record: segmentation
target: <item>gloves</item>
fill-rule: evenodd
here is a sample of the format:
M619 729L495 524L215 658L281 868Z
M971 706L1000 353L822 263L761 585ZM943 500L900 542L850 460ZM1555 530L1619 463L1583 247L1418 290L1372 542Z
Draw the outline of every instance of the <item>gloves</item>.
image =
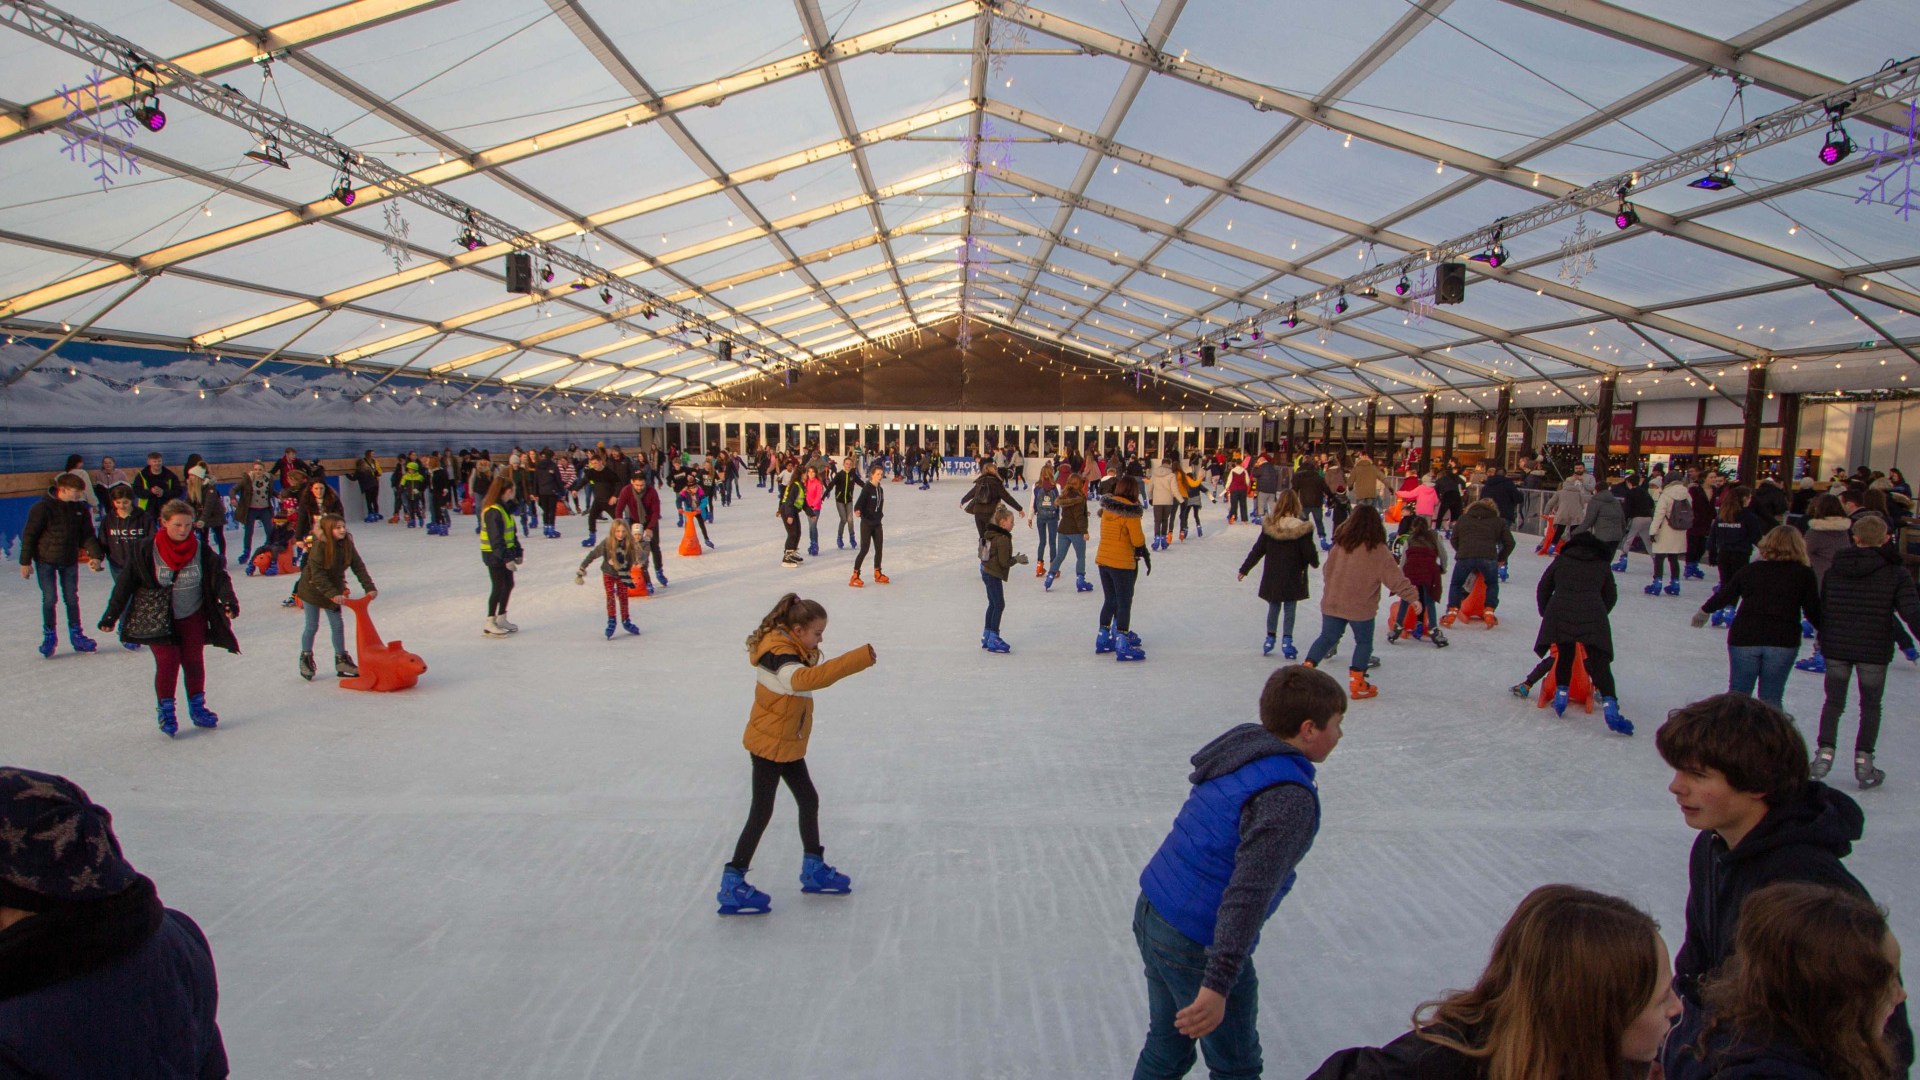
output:
M1029 557L1023 553L1020 553L1015 556L1014 560L1016 564L1023 565L1028 565L1030 561Z
M1150 576L1151 572L1151 558L1148 549L1144 547L1136 547L1134 550L1134 556L1145 564L1147 574Z
M576 585L584 585L585 577L584 569L576 572L574 579Z
M517 572L522 564L522 559L515 559L508 562L507 566L509 570Z
M1690 620L1691 625L1696 628L1704 627L1710 618L1706 611L1698 611L1693 614Z

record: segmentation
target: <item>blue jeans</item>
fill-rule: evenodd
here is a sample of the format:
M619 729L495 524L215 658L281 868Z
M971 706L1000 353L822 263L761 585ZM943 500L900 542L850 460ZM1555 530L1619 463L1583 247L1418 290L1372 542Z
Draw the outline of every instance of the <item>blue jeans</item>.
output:
M1326 535L1322 506L1315 506L1306 510L1315 525L1316 537L1324 539Z
M1322 632L1309 650L1308 659L1316 665L1338 645L1349 625L1354 632L1355 646L1349 669L1360 674L1366 672L1371 655L1376 619L1350 620L1322 614Z
M1268 637L1273 637L1283 611L1284 611L1284 636L1290 640L1293 635L1295 625L1297 601L1269 602L1266 620L1266 633Z
M77 592L77 564L57 566L34 559L37 583L40 590L43 628L49 631L56 629L56 599L63 599L70 631L82 631Z
M323 611L317 604L307 603L304 608L304 625L301 638L301 654L311 653L317 633L319 619ZM324 611L328 621L333 648L336 655L344 653L343 618L342 611L336 608Z
M1450 581L1447 605L1450 609L1459 607L1465 600L1470 589L1470 579L1477 573L1485 583L1485 607L1489 610L1497 609L1499 601L1499 577L1497 560L1486 558L1459 558L1455 562Z
M1051 517L1036 515L1035 522L1038 539L1038 558L1044 563L1055 547L1055 539L1058 535L1058 514Z
M997 633L1000 628L1000 619L1005 607L1004 590L1004 582L988 572L983 564L981 571L981 575L986 588L987 598L987 606L985 616L985 630Z
M1137 902L1132 927L1144 963L1149 1002L1149 1031L1133 1072L1133 1080L1177 1080L1187 1075L1197 1057L1194 1042L1175 1028L1176 1013L1191 1004L1199 992L1207 961L1206 950L1166 922L1142 894ZM1213 1080L1235 1080L1260 1077L1263 1065L1258 1033L1258 979L1250 956L1226 998L1224 1018L1219 1026L1199 1042Z
M1055 539L1050 569L1055 574L1059 574L1067 550L1071 548L1076 560L1076 577L1085 578L1086 562L1086 536L1082 534L1058 534Z
M1798 653L1798 647L1756 646L1729 646L1729 693L1753 694L1757 680L1759 690L1757 696L1760 700L1777 708L1783 708L1783 693Z

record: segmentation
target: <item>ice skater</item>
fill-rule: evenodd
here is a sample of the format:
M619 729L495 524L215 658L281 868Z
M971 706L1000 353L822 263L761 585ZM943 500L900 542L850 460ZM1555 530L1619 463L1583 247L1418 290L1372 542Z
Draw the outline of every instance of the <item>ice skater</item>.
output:
M1870 789L1882 784L1886 774L1874 764L1886 677L1894 652L1898 620L1920 634L1920 597L1910 575L1880 550L1889 537L1886 519L1870 512L1858 516L1852 527L1853 547L1836 554L1821 581L1819 643L1825 662L1825 698L1820 717L1817 749L1811 766L1814 779L1826 778L1836 751L1839 720L1845 709L1850 684L1858 677L1860 721L1855 740L1854 772L1859 788Z
M78 596L78 565L83 558L94 572L100 571L106 550L96 537L91 514L86 502L86 482L69 472L58 475L50 491L30 508L18 545L21 578L38 580L44 636L38 650L44 658L51 658L57 646L56 611L63 599L68 623L70 645L75 652L88 653L96 651L97 644L84 633Z
M307 557L295 587L295 594L304 606L304 621L298 665L299 675L308 682L314 678L317 670L312 651L321 615L325 614L334 651L336 676L340 678L358 678L359 670L345 647L341 606L347 591L346 575L350 568L369 601L377 596L377 591L342 517L333 513L320 517L308 541Z
M1331 676L1304 666L1287 666L1269 675L1258 698L1258 723L1240 723L1192 755L1191 788L1167 836L1141 874L1132 927L1146 973L1150 1025L1133 1073L1134 1080L1176 1080L1189 1074L1199 1046L1214 1077L1257 1077L1261 1071L1258 980L1251 958L1262 929L1290 891L1322 821L1315 772L1340 742L1347 699Z
M1140 486L1138 478L1130 473L1117 478L1111 493L1102 499L1101 530L1095 561L1104 594L1095 645L1095 655L1113 652L1120 663L1145 660L1142 641L1131 629L1131 606L1141 563L1151 574L1151 558L1141 521Z
M1569 704L1576 654L1584 648L1588 675L1601 698L1607 728L1622 735L1631 735L1634 727L1620 713L1610 664L1614 654L1609 616L1619 597L1606 545L1591 533L1580 533L1569 539L1543 573L1535 591L1541 623L1533 651L1541 659L1524 680L1509 689L1514 696L1525 699L1534 685L1551 670L1555 673L1556 691L1552 704L1557 715L1563 715Z
M123 643L148 645L155 664L156 715L160 732L171 738L177 733L175 692L184 670L191 723L196 727L213 729L220 719L206 704L204 650L210 644L238 654L239 646L231 626L240 609L224 564L195 537L193 509L178 499L165 502L159 513L159 527L152 540L119 575L98 628L109 633L118 625Z
M823 605L788 592L745 639L756 682L754 702L743 739L752 764L752 794L749 814L731 860L724 866L718 898L720 915L763 914L771 911L771 898L744 880L772 812L778 785L784 782L796 801L803 852L800 876L803 893L850 893L851 879L825 863L819 830L819 800L805 762L813 720L813 693L876 664L878 655L869 643L827 661L819 649L829 621Z
M617 629L623 629L631 636L641 632L630 619L628 586L630 582L638 586L645 571L646 548L637 530L626 519L616 516L609 521L607 537L583 558L575 574L575 585L584 585L587 568L597 559L601 561L601 575L606 601L605 637L611 641ZM644 480L637 475L633 482L645 486Z
M490 590L483 632L487 637L502 637L518 631L518 626L507 620L507 609L515 581L515 573L524 557L513 516L503 504L512 484L505 472L494 473L478 510L481 528L480 551L490 579Z
M854 568L849 583L850 587L864 587L860 574L870 546L874 557L874 581L878 584L887 584L891 581L882 568L884 541L884 504L885 500L884 473L882 467L876 465L869 468L867 482L862 485L853 507L853 513L858 525L859 545Z
M1244 580L1255 565L1264 561L1257 595L1268 604L1262 653L1269 656L1275 647L1276 631L1280 631L1283 657L1292 661L1299 655L1293 640L1297 603L1310 597L1308 569L1320 567L1319 550L1314 542L1312 525L1302 516L1299 498L1293 490L1282 490L1269 506L1261 522L1261 530L1239 570L1238 580Z
M1005 605L1004 588L1013 565L1026 565L1030 561L1024 553L1015 554L1012 547L1011 529L1014 519L1012 511L1000 506L979 545L981 577L986 589L987 602L981 647L992 653L1009 653L1011 647L1000 637L1000 624Z

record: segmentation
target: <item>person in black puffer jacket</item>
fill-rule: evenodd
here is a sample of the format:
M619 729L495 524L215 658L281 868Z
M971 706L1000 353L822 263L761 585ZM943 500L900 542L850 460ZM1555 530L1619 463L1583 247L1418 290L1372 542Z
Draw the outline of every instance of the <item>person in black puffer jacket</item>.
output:
M1313 539L1311 525L1302 517L1299 498L1293 491L1282 491L1262 521L1261 530L1240 568L1238 578L1243 581L1256 564L1264 562L1257 594L1268 606L1263 654L1271 654L1280 617L1284 612L1283 656L1290 660L1297 658L1293 635L1297 603L1310 597L1308 569L1320 567L1319 553Z
M94 534L90 511L85 501L86 483L77 476L67 472L58 476L50 491L30 508L18 545L21 578L37 578L42 601L43 639L38 651L50 659L57 643L56 608L63 597L69 626L70 643L76 652L93 652L97 646L83 631L78 598L78 562L84 557L94 571L100 570L104 550Z
M1823 777L1833 762L1839 718L1845 708L1848 686L1858 672L1860 692L1860 723L1855 746L1855 776L1862 789L1878 786L1885 778L1874 762L1887 669L1894 652L1895 615L1920 634L1920 594L1904 569L1889 561L1880 550L1889 536L1885 519L1868 513L1853 524L1853 548L1837 552L1821 583L1821 605L1824 618L1819 624L1818 644L1826 662L1825 697L1813 767L1814 775Z
M1782 524L1766 534L1758 548L1762 559L1740 569L1707 600L1691 620L1695 627L1705 626L1710 614L1738 605L1728 640L1730 692L1751 694L1758 683L1760 700L1783 710L1783 693L1798 653L1802 618L1816 627L1822 622L1818 580L1810 566L1805 544L1798 530Z
M1589 532L1572 537L1542 575L1535 592L1541 623L1533 651L1541 659L1523 681L1510 688L1510 692L1524 700L1550 669L1554 671L1557 691L1553 707L1562 716L1569 702L1576 650L1584 647L1587 672L1600 697L1609 730L1631 736L1634 727L1620 715L1610 663L1614 652L1609 617L1618 596L1607 547Z
M0 768L0 863L0 1068L7 1077L59 1080L225 1080L229 1065L217 1022L218 988L208 940L190 918L161 904L153 883L128 864L112 829L110 814L65 777L14 768Z

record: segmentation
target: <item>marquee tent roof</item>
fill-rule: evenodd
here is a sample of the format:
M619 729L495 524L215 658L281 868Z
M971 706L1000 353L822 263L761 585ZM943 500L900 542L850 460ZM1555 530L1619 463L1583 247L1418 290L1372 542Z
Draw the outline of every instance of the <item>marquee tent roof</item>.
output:
M337 364L379 376L432 377L669 402L786 364L810 364L851 348L905 352L916 329L964 317L1257 406L1363 401L1479 408L1501 383L1536 401L1592 400L1601 375L1618 374L1623 397L1727 391L1764 359L1780 387L1899 386L1920 359L1920 226L1893 207L1910 181L1912 79L1855 99L1841 122L1858 149L1830 168L1818 161L1829 119L1728 160L1734 187L1712 192L1677 180L1629 192L1638 223L1616 230L1617 198L1506 239L1504 265L1472 261L1464 304L1423 304L1428 257L1450 241L1802 103L1821 100L1920 48L1920 6L1906 0L1358 0L1275 3L1270 0L790 0L354 0L316 13L302 0L61 0L71 15L351 148L352 208L329 198L340 167L158 88L164 131L115 127L129 84L107 79L107 109L76 119L60 93L87 82L91 61L29 29L42 4L0 0L0 189L0 321L10 332L59 337L61 329L235 357ZM463 223L374 182L376 163L512 229L557 276L528 296L503 291L505 237L482 229L471 252L453 242ZM1411 255L1407 295L1337 291L1354 275ZM583 262L634 284L636 293L569 288ZM1202 339L1222 349L1218 367L1198 365ZM284 170L243 154L283 152Z

